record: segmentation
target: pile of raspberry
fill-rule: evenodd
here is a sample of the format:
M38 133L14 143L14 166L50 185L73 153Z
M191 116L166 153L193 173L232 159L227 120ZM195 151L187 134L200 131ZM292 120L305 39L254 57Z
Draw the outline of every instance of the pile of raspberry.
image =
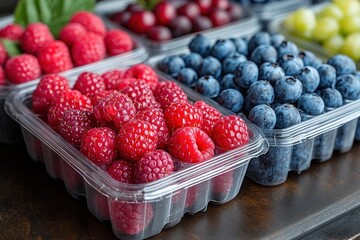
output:
M132 38L125 32L117 29L107 30L104 23L101 18L91 12L85 11L79 11L72 16L70 20L61 30L57 39L51 32L49 28L46 24L39 22L35 22L28 25L24 28L18 24L12 23L0 29L0 39L4 39L17 42L21 49L21 55L9 56L4 44L0 42L0 85L4 85L8 83L18 84L39 78L43 74L57 73L77 67L102 60L107 56L112 56L124 53L130 51L135 47Z
M111 70L100 75L92 72L84 72L78 76L73 87L70 87L67 79L56 74L50 74L42 77L32 96L32 109L36 114L47 122L49 126L86 156L88 160L96 164L113 178L120 182L134 184L151 182L169 175L177 170L175 166L182 162L194 164L208 160L218 153L233 149L248 143L249 139L247 124L237 115L224 116L216 109L202 101L198 101L194 103L189 102L185 93L176 83L169 81L159 81L156 72L146 64L137 64L125 70ZM142 230L151 219L147 221L132 225L130 221L139 222L127 217L134 216L130 214L124 219L124 213L120 213L116 223L121 231L130 234L134 234ZM118 201L112 209L121 208L125 211L140 211L143 204L134 204ZM152 208L149 203L146 209ZM224 188L224 183L218 185Z

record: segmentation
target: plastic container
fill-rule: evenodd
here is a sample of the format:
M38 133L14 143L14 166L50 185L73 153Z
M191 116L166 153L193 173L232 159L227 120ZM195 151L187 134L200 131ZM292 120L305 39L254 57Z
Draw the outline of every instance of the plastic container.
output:
M219 27L213 28L207 30L189 34L169 40L170 41L159 42L150 40L112 22L109 18L110 15L115 13L124 9L125 7L124 5L120 5L115 1L105 1L99 3L99 12L103 17L106 24L110 26L115 28L119 28L130 33L133 37L137 39L143 43L150 53L150 55L155 55L168 54L171 52L184 48L189 42L189 40L197 34L200 33L212 39L218 38L220 35L224 38L236 36L239 34L242 34L250 30L251 31L255 29L259 30L261 26L260 25L258 19L250 11L246 9L245 11L247 15L242 19L233 22Z
M69 76L72 74L80 73L84 71L91 70L101 69L110 63L117 64L133 64L145 61L149 56L147 51L143 44L134 39L135 43L135 47L132 51L122 54L116 56L108 57L100 61L78 67L59 73L64 76ZM21 142L22 138L19 126L5 113L4 106L6 97L8 96L10 92L28 84L27 82L22 84L14 85L15 84L4 85L0 85L0 142L9 144L14 143ZM0 27L4 26L12 22L12 16L7 16L9 17L0 18Z
M115 235L122 239L141 239L149 237L161 232L163 228L171 227L179 222L185 213L194 214L200 211L206 211L209 202L216 204L222 204L231 200L239 193L250 159L258 156L266 152L268 148L268 143L259 129L253 125L249 123L249 132L250 140L248 144L233 150L220 154L209 160L198 164L180 164L178 171L166 177L151 183L143 184L130 184L120 183L113 179L100 168L88 160L76 149L56 133L30 110L32 93L36 87L36 82L9 94L6 103L6 109L10 116L20 124L29 155L35 161L44 162L48 173L53 178L59 178L64 181L67 191L76 198L85 195L89 211L100 220L110 220ZM121 223L121 217L125 209L133 214L134 222ZM189 99L196 100L203 99L198 95L190 92ZM132 230L122 228L124 224L129 225L134 224ZM71 84L77 79L75 74L71 78Z

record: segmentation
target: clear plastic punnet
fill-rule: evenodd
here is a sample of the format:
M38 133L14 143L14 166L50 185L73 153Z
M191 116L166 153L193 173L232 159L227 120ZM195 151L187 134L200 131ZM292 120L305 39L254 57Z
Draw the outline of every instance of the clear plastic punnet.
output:
M161 42L153 41L131 31L112 22L109 17L113 14L124 9L126 7L123 5L118 5L116 1L103 1L98 4L98 13L103 16L105 22L110 26L119 28L128 32L135 38L142 42L149 51L150 55L154 55L169 54L170 52L178 50L184 48L188 43L191 38L197 34L202 34L212 39L218 38L220 36L225 37L232 37L250 31L251 33L254 29L259 30L261 27L257 17L248 9L245 10L246 16L243 18L227 24L214 28L209 29L194 33L192 33L166 41Z
M66 141L31 111L31 96L38 82L33 82L27 86L20 88L9 95L6 102L6 110L13 119L20 124L29 155L35 161L44 163L48 173L54 179L58 178L64 181L67 190L75 199L85 195L89 211L100 221L110 220L114 234L120 239L141 239L149 237L161 232L163 228L167 228L175 225L180 222L184 214L194 214L200 211L206 211L208 204L223 204L231 200L239 193L250 159L255 158L264 153L268 150L268 142L259 128L248 122L249 143L224 153L218 153L213 158L198 164L181 164L179 170L163 178L150 183L142 184L131 184L121 183L113 179L102 169L91 162L78 150ZM184 89L188 96L189 100L196 101L201 100L208 101L196 93ZM130 223L124 223L123 215L130 211L133 217ZM73 85L78 75L74 74L69 79ZM115 68L103 68L99 73ZM222 114L232 114L227 111L223 111ZM226 189L226 191L219 191L219 189ZM164 77L159 79L165 81Z

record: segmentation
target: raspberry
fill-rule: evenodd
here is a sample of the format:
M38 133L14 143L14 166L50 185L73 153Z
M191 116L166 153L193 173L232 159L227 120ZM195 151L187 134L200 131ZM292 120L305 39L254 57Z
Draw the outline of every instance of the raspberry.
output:
M2 66L0 66L0 86L6 85L6 80L4 70Z
M145 154L152 151L156 150L158 140L157 133L155 129L152 124L147 122L135 119L135 120L131 121L125 125L120 129L118 134L116 140L117 147L121 157L127 160L131 160L138 161Z
M121 233L129 235L133 235L138 234L145 230L145 228L149 225L153 218L153 209L151 203L132 203L125 201L118 201L112 200L110 204L110 208L112 211L112 221L115 231Z
M108 55L112 56L124 53L129 51L133 49L133 42L131 37L125 32L117 29L113 29L108 31L104 39Z
M116 86L115 89L121 91L126 87L132 82L138 80L135 78L124 78L120 79L120 80Z
M101 99L102 99L106 96L110 95L113 91L114 90L106 90L104 91L100 91L95 93L91 98L92 105L95 106L99 103Z
M98 166L102 166L111 164L113 160L115 160L117 155L116 146L115 142L116 134L112 129L105 127L100 127L96 128L93 128L87 131L83 136L81 142L80 150L87 158Z
M168 142L168 150L171 155L175 157L184 162L195 163L202 162L211 158L214 156L214 152L215 146L213 142L209 136L203 131L196 127L184 127L176 130L171 137Z
M188 102L187 97L187 96L181 88L174 83L172 82L167 82L166 84L162 84L158 86L154 93L155 98L160 104L162 109L165 110L173 103L182 102Z
M1 42L0 43L0 66L2 66L6 61L8 57L8 55L5 48Z
M173 132L174 131L179 128L185 127L186 126L190 126L200 128L202 127L203 120L201 110L200 110L193 106L189 103L183 102L177 102L179 103L174 103L169 106L165 111L164 114L166 123L169 130Z
M89 96L87 97L91 98L98 92L105 91L105 84L103 78L98 74L90 72L82 72L78 77L73 88L74 90L78 90L79 91L84 95Z
M145 80L145 81L149 86L153 91L155 89L158 82L158 77L156 73L150 66L143 64L137 64L127 69L124 75L125 78L133 78Z
M134 174L133 175L134 167L133 163L125 160L120 159L114 161L107 167L107 171L110 176L116 180L120 182L127 183L135 183Z
M58 94L69 89L69 86L68 81L66 78L56 74L49 74L41 78L35 90L32 95L32 103L33 111L36 113L42 114L46 114L48 110L49 107L53 101L54 97Z
M225 150L230 150L248 143L249 139L248 133L247 126L243 119L234 115L226 116L217 121L213 128L212 135L211 135L215 145Z
M222 117L222 114L216 109L202 101L198 101L194 103L194 106L202 111L203 117L203 123L201 129L202 130L210 136L211 136L212 131L213 127L218 120Z
M15 83L13 84L18 84L30 81L40 77L41 73L41 71L39 63L36 57L33 56L29 54L22 54L11 58L6 62L5 67L5 74L10 82Z
M28 25L25 30L21 37L20 43L22 48L24 52L29 53L35 55L39 52L41 48L50 42L52 42L54 39L47 25L42 23L36 22Z
M161 108L161 105L156 101L154 97L142 96L140 96L133 100L133 101L136 111L141 111L148 108Z
M58 94L53 100L53 101L48 110L48 123L56 132L58 129L58 125L59 121L62 117L65 111L69 109L76 109L92 111L92 107L91 100L87 97L83 95L78 91L76 90L71 90L69 89L65 91Z
M106 90L110 90L115 89L118 84L121 80L123 76L123 72L119 70L111 70L113 71L108 71L104 73L101 75L104 81Z
M70 20L70 23L78 23L82 25L87 31L93 32L103 37L106 33L106 29L104 24L101 18L94 14L94 13L86 11L79 11L72 16Z
M133 103L130 98L126 95L114 90L112 93L100 100L97 105L94 106L94 114L96 118L100 121L104 123L108 122L113 123L116 128L118 129L131 120L135 115L136 111Z
M90 129L94 127L95 120L91 112L86 110L70 109L65 111L62 117L59 121L58 130L59 128L59 134L67 141L71 144L77 147L80 146L82 136Z
M224 195L229 193L233 184L233 171L229 171L229 172L224 173L216 177L211 180L212 186L212 192L216 194Z
M148 108L160 107L160 104L156 102L156 101L150 88L146 83L144 80L137 80L128 84L121 92L125 94L132 100L137 111L139 111L143 109Z
M63 42L59 41L54 41L49 43L45 46L38 52L38 59L40 66L44 73L48 74L51 73L58 73L73 68L73 65L71 59L70 53L68 47Z
M59 34L59 39L64 42L67 46L71 47L76 40L78 38L86 34L87 32L85 28L79 23L68 23L68 24L64 26L61 30Z
M161 109L157 108L148 108L138 112L135 116L135 119L142 120L151 123L155 129L157 133L158 139L158 143L157 148L164 148L166 144L169 137L169 131L166 125L164 115Z
M13 40L20 40L21 37L24 31L23 27L17 24L13 23L12 23L0 29L0 38L3 38Z
M80 66L95 62L104 59L106 55L106 51L103 39L102 37L96 34L92 33L88 33L88 34L82 36L77 39L73 44L71 51L71 55L76 66Z

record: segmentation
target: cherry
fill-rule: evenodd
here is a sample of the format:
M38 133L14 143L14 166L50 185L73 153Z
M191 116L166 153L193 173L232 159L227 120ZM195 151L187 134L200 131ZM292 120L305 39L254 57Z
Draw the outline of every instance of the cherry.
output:
M234 3L230 3L229 8L227 10L228 14L229 13L231 21L233 21L243 18L245 13L244 12L244 11L241 5Z
M122 26L127 26L127 24L132 14L131 12L127 11L123 11L118 13L117 13L112 16L111 19L113 22Z
M228 9L228 8L230 4L228 0L212 0L212 9L219 9L224 10Z
M178 15L183 15L187 17L191 20L192 20L196 17L200 15L200 10L199 5L193 2L188 2L180 7L177 11Z
M192 22L193 24L193 32L197 32L205 30L211 28L213 25L211 21L208 17L199 15L201 16L196 17Z
M230 22L230 17L226 11L218 9L213 11L209 14L209 17L212 22L214 27L220 26L226 24Z
M177 16L170 22L169 26L172 32L173 37L177 37L190 33L192 29L192 25L190 20L188 17L184 16Z
M156 25L151 27L150 28L148 32L148 38L152 40L159 41L163 41L168 40L172 38L172 36L171 32L167 27L163 26Z
M143 11L141 12L137 12L133 14L130 18L128 23L128 27L134 32L139 34L146 33L150 27L152 27L155 23L155 17L153 13L149 11Z
M208 14L211 8L212 0L195 0L195 1L198 5L200 9L201 14L204 15Z
M167 2L159 2L155 7L153 11L156 17L156 20L157 24L162 25L168 25L173 18L175 18L176 14L176 11L175 6Z

